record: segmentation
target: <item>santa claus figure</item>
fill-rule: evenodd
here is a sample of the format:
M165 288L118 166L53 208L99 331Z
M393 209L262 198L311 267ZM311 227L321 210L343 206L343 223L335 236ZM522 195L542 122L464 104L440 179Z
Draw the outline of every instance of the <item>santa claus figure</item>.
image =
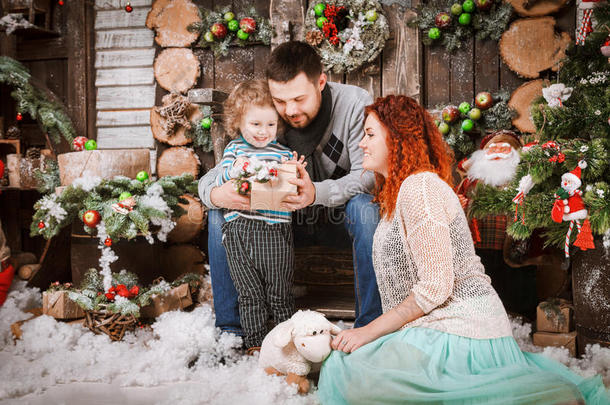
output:
M0 221L0 306L2 306L5 301L15 273L14 268L10 262L10 250L7 245L5 236ZM4 164L0 159L0 178L2 178L4 171Z
M564 221L583 220L587 218L587 213L580 188L582 184L581 179L581 170L586 168L586 162L581 161L575 169L569 172L564 173L561 178L561 188L555 193L556 201L552 214L552 219L556 222L560 223Z
M513 250L512 241L506 234L508 219L505 215L491 215L480 219L470 218L470 225L476 251L492 281L493 285L508 310L519 313L528 317L533 317L537 303L534 266L524 266L517 268L513 268L507 265L504 258L507 252ZM519 138L513 131L501 130L488 135L482 140L480 149L472 154L469 158L458 165L458 169L465 177L456 190L463 207L468 214L477 183L482 183L489 186L501 188L505 186L514 179L520 159L519 151L522 145Z

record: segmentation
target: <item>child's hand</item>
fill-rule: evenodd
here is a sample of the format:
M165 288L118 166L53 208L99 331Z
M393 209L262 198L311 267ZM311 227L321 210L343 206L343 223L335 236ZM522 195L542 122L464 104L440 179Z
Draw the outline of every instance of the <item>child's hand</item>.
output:
M307 162L304 162L306 156L302 155L301 154L300 159L298 153L295 151L292 152L292 157L290 160L286 158L282 158L282 163L295 164L301 164L304 168L307 164Z

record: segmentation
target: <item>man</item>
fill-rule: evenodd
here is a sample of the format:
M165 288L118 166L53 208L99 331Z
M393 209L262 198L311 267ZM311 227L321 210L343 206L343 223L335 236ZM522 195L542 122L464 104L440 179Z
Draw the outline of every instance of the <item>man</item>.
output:
M363 153L357 146L363 135L362 125L364 107L372 102L370 95L359 87L327 82L319 56L313 48L304 42L292 41L280 45L271 54L265 71L275 107L289 128L284 136L286 145L305 157L306 169L299 166L299 178L294 181L299 195L287 197L284 201L286 209L305 211L309 221L320 212L315 207L339 207L344 205L344 225L352 239L355 279L356 315L355 327L363 326L381 314L381 304L371 260L373 235L379 221L378 208L368 193L374 186L373 173L364 173L362 167ZM225 251L221 244L223 219L220 208L249 210L249 197L238 194L230 181L216 188L214 182L218 167L209 171L199 182L199 194L204 204L209 208L208 247L217 326L226 331L241 334L236 291L229 274Z
M515 250L512 239L505 234L509 219L504 215L491 215L484 218L471 220L471 229L476 251L492 281L493 286L502 300L507 310L519 313L529 317L533 316L537 303L534 266L526 266L515 268L508 266L505 261L505 254ZM501 130L488 135L481 142L480 150L474 152L470 158L458 165L458 170L465 171L467 176L458 188L457 193L464 209L468 210L476 186L479 182L493 187L502 188L512 181L515 175L520 159L521 142L514 132L506 130Z

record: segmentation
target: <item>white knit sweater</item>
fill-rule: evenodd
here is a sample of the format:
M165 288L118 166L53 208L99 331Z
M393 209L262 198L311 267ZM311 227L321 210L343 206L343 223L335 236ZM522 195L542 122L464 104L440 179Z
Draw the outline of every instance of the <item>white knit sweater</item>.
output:
M484 339L512 336L510 323L502 303L492 286L479 257L475 253L472 239L466 218L455 193L436 173L424 172L407 177L404 181L399 192L395 211L392 218L381 220L374 236L373 251L373 261L384 313L393 308L412 294L425 315L403 326L408 327L421 326L469 338Z

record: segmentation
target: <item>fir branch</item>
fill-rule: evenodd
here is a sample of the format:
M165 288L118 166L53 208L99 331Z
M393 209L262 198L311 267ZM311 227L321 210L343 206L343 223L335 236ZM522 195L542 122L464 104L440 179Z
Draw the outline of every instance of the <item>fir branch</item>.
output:
M36 87L32 84L32 78L26 67L19 62L7 56L0 56L0 83L8 85L14 88L10 95L16 100L19 112L29 114L40 126L43 132L48 133L51 139L56 143L60 143L60 136L64 138L70 145L76 135L70 119L65 112L65 108L58 102L54 100L50 100L44 91Z

